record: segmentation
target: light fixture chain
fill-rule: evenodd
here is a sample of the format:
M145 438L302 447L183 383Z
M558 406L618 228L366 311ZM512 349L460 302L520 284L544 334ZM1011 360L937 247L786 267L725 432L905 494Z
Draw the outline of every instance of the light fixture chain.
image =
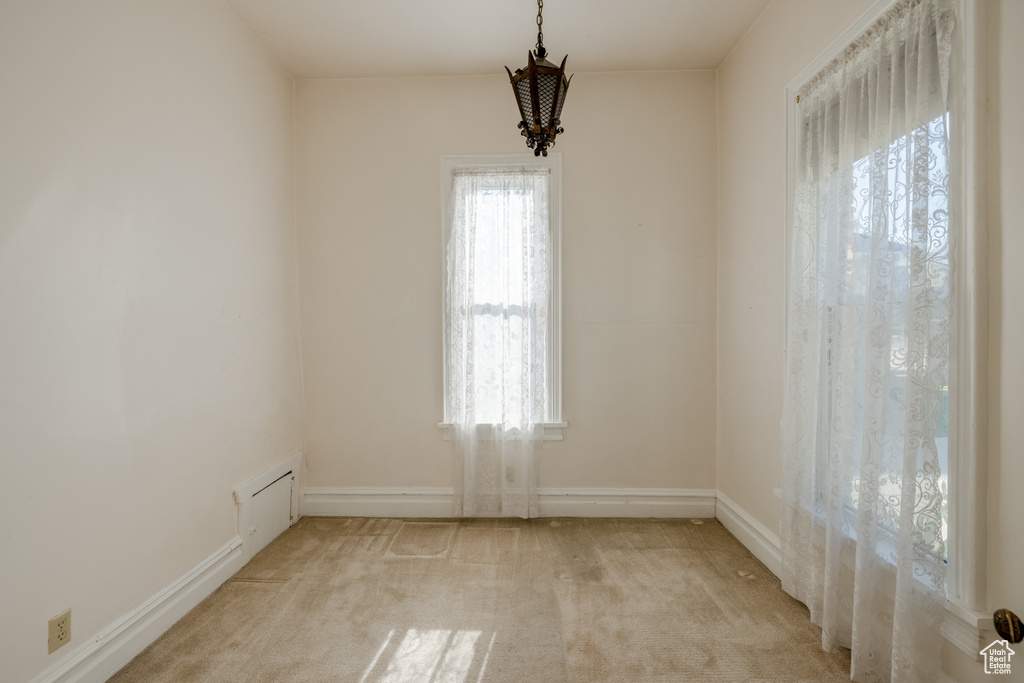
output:
M538 0L538 13L536 22L538 27L538 40L537 45L538 51L543 51L543 20L542 13L544 4L543 0Z

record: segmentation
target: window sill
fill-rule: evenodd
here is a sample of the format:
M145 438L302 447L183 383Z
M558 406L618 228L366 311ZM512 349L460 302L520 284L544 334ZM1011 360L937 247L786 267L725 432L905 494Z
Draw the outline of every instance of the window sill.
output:
M995 637L993 619L989 613L969 608L952 600L947 600L941 632L946 641L977 661L982 661L980 650Z
M544 424L544 441L559 441L563 440L563 429L568 426L568 422L550 422ZM439 422L437 425L439 429L442 429L444 433L444 440L448 441L452 439L453 429L452 431L453 423Z

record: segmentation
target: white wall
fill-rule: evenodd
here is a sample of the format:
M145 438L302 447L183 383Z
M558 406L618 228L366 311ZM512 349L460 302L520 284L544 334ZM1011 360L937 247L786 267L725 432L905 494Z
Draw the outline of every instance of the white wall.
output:
M93 635L203 560L237 534L232 488L301 448L302 400L297 338L292 157L292 82L221 2L197 0L63 2L38 0L0 3L0 485L0 680L26 681L88 642ZM72 607L72 642L47 656L47 619Z
M721 138L718 309L719 409L718 488L771 530L777 529L781 509L771 490L781 484L778 439L783 380L785 155L783 91L787 83L870 4L869 0L829 3L812 0L775 0L720 69L720 132ZM1024 532L1020 524L1020 491L1024 478L1024 357L1019 352L1024 332L1024 271L1016 264L1024 255L1024 135L1019 124L1024 105L1020 66L1024 64L1024 4L1015 0L987 0L989 13L989 160L990 298L990 432L988 599L990 607L1008 607L1024 615ZM943 656L945 670L959 681L984 680L980 665L947 644ZM1018 666L1011 680L1024 680L1024 666Z
M720 169L718 273L718 489L776 534L781 510L772 490L781 484L779 444L783 382L785 254L785 87L871 4L871 0L824 2L817 0L775 0L720 67Z
M566 131L553 151L564 152L563 294L564 314L564 416L569 422L563 442L546 442L539 485L550 487L714 488L716 136L716 77L713 71L575 75L563 114ZM516 126L518 117L507 77L298 81L296 87L300 283L307 417L306 459L310 486L451 486L451 447L436 426L442 415L440 155L528 152Z
M989 132L990 328L990 440L988 556L988 595L991 608L1006 607L1024 617L1024 530L1021 505L1024 482L1024 317L1024 268L1020 267L1024 254L1024 138L1024 81L1021 74L1024 63L1024 4L1018 0L989 0ZM1024 660L1018 646L1012 681L1024 681Z

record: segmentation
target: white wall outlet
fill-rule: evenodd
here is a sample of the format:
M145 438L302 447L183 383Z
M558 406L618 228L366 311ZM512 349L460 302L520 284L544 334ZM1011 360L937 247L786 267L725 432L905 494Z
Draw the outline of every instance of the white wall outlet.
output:
M71 638L71 611L70 608L49 620L48 625L48 653L52 653L59 648L66 644Z

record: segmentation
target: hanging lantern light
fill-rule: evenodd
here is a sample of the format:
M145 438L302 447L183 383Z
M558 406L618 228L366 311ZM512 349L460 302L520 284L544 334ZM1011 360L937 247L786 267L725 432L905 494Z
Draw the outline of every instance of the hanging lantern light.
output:
M543 45L542 16L543 0L538 0L538 13L537 18L538 36L536 60L533 52L528 52L528 65L523 69L517 69L515 75L506 67L518 105L521 117L519 127L528 147L534 150L535 156L547 156L548 147L555 145L555 137L563 132L560 117L570 79L565 78L564 73L567 54L559 67L545 59L547 53Z

